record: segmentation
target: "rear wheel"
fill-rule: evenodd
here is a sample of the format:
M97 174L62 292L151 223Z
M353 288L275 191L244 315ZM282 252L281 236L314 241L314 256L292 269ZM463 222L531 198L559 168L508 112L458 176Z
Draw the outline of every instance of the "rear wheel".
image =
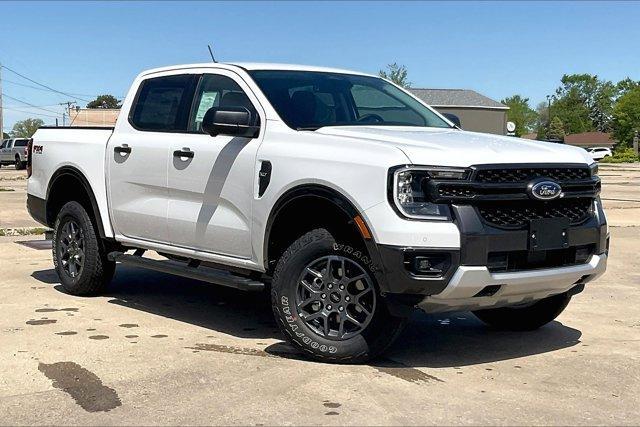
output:
M98 237L93 224L85 209L78 202L69 202L62 207L54 226L53 243L53 259L55 268L64 290L70 294L82 296L98 294L104 290L112 278L115 270L115 262L108 260L105 245Z
M20 157L16 155L15 162L15 169L17 170L21 170L25 168L26 164L26 163L21 161Z
M537 329L552 321L562 313L572 298L564 292L563 294L551 296L524 307L507 307L474 311L473 314L488 325L501 329L517 331L525 331Z
M272 304L277 323L290 342L311 357L319 361L345 363L359 363L367 361L384 351L393 341L401 331L407 319L391 316L379 294L374 278L364 253L346 245L336 244L334 237L326 229L316 229L299 238L284 253L277 264L272 283Z

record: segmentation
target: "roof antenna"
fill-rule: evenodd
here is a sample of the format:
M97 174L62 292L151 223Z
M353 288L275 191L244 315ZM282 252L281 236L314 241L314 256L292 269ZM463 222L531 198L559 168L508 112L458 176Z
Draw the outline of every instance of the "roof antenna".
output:
M208 48L211 58L214 63L217 63L217 61L215 60L211 46L208 43Z

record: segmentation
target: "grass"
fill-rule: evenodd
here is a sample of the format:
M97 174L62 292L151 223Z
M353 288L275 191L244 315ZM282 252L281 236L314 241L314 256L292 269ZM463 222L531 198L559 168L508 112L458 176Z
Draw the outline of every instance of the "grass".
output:
M0 228L0 237L5 236L17 236L38 235L46 234L45 233L49 229L42 227L25 227L21 228Z

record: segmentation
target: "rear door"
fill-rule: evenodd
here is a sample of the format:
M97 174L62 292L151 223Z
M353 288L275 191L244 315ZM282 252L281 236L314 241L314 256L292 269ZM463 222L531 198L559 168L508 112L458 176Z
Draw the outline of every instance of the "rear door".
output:
M175 139L171 148L168 169L169 202L168 219L169 234L172 244L196 250L247 259L251 257L251 217L254 188L256 154L264 132L264 124L258 137L253 139L220 135L213 137L201 131L201 122L208 108L221 106L234 107L244 107L260 116L261 124L265 123L264 114L257 100L244 81L231 71L217 70L203 75L195 93L189 126L189 134L179 140Z
M168 202L167 171L171 148L186 130L193 94L198 77L196 74L186 74L182 73L148 78L142 81L129 112L128 122L118 126L108 144L107 151L107 160L109 175L109 189L112 221L118 235L155 242L168 243L167 216Z

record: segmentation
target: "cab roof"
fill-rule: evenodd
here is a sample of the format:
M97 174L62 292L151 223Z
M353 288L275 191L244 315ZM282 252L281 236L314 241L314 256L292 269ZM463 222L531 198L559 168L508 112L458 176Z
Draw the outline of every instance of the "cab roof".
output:
M241 68L247 70L272 70L305 71L324 72L370 76L372 75L355 71L335 68L323 67L305 65L274 63L251 63L245 62L223 63L217 63L209 62L207 63L202 63L175 65L151 69L143 72L142 76L168 71L174 71L184 69L202 68L221 69L226 69Z

